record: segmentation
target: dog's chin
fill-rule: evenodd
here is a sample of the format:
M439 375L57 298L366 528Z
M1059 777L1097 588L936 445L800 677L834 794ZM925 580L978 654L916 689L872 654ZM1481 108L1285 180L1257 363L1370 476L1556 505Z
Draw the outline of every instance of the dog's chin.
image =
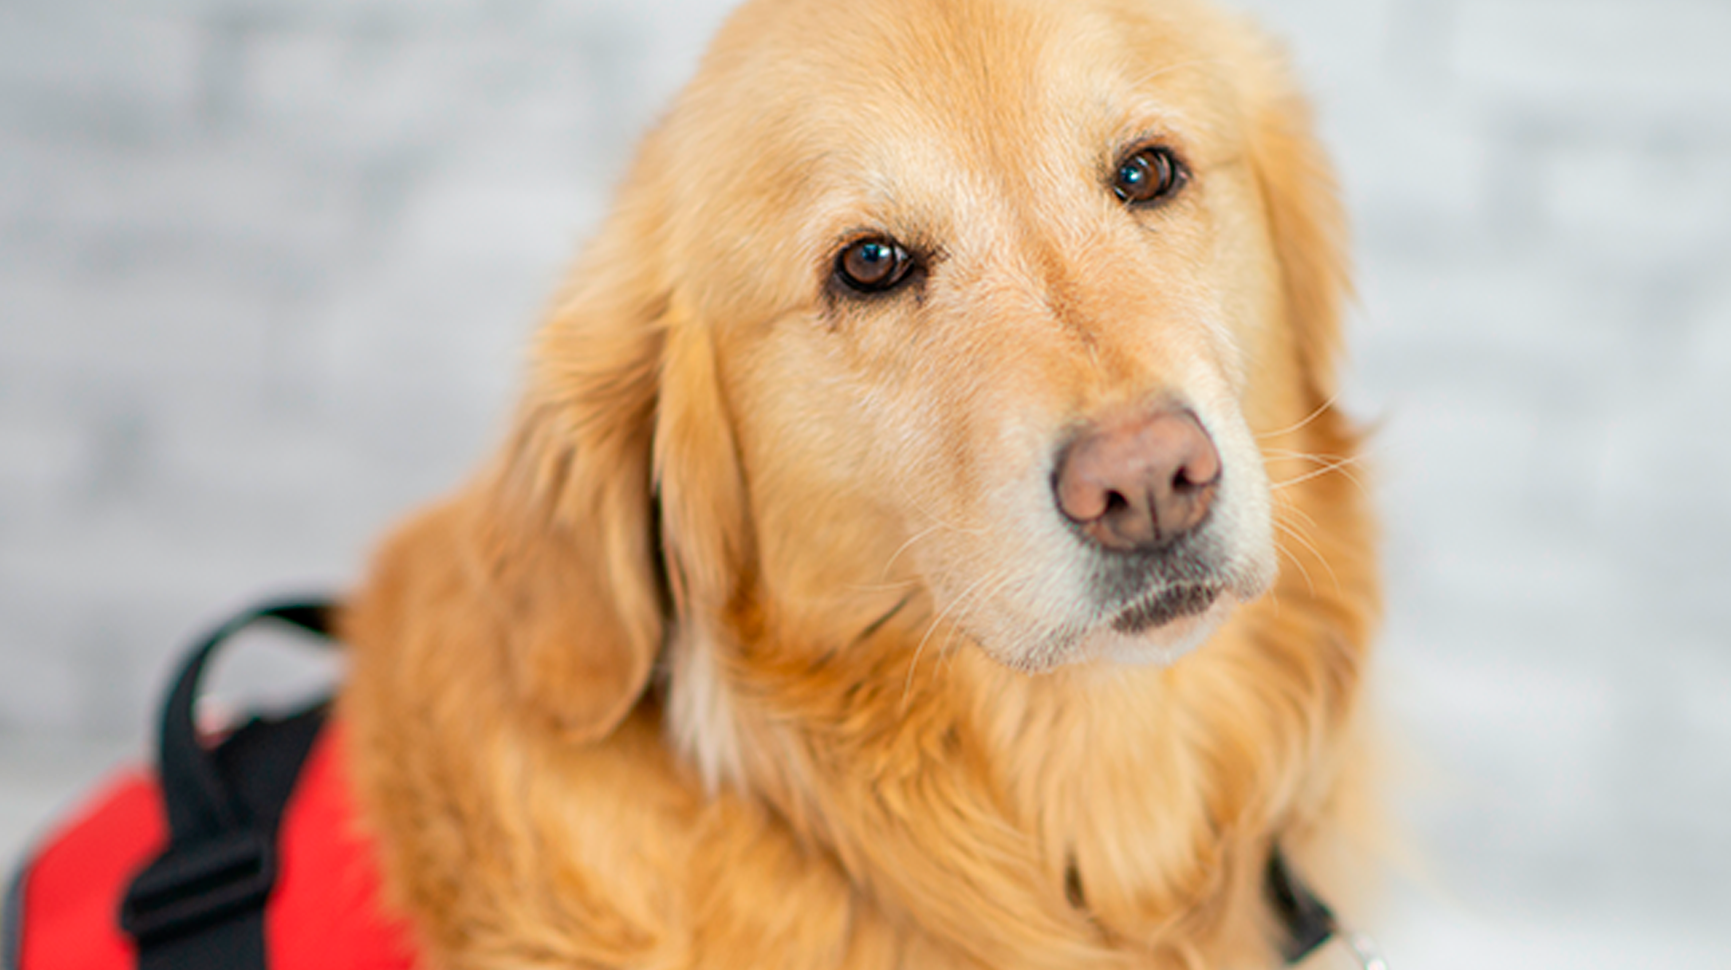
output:
M1076 661L1142 666L1170 666L1202 645L1229 617L1240 601L1229 591L1214 587L1179 587L1135 604L1116 615L1078 644Z
M1169 667L1204 644L1243 602L1233 590L1218 587L1178 588L1158 593L1124 608L1087 630L1075 634L1019 643L1017 650L992 649L990 638L972 637L998 663L1024 674L1039 675L1067 667L1095 664Z

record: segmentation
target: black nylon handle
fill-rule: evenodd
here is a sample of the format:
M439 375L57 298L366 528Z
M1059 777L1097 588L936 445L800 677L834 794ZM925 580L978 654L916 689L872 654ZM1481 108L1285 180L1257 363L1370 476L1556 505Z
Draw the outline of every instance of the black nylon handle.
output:
M235 634L262 620L276 620L328 640L335 606L324 599L266 603L237 615L211 632L184 662L162 711L159 745L160 787L169 827L168 847L129 884L118 914L120 926L137 944L137 970L267 970L264 910L277 876L276 831L304 760L318 736L325 713L322 705L283 720L252 720L210 750L200 743L194 719L195 705L206 668L218 650Z
M211 632L183 665L162 712L159 741L159 768L173 843L213 838L245 827L249 821L244 806L223 783L210 754L199 741L193 714L204 672L219 647L233 635L262 620L276 620L329 640L335 604L328 600L308 599L263 604L233 617Z

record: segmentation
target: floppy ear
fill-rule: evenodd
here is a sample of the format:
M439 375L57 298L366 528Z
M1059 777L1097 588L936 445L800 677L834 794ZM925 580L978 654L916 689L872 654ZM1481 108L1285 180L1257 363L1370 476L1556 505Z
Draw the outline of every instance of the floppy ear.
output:
M713 619L727 606L750 557L744 486L723 390L713 324L695 312L680 284L660 278L682 276L652 227L632 226L628 208L585 266L595 282L582 279L541 334L535 384L504 460L479 493L472 533L485 566L483 594L516 606L504 630L513 683L520 697L574 739L592 739L608 733L635 704L654 667L670 614L680 616L682 633L711 641L718 633Z
M592 246L536 342L531 385L506 451L475 497L473 535L485 569L477 593L514 608L503 630L510 677L517 696L575 741L606 735L633 706L648 682L664 632L665 597L651 475L651 460L668 297L662 276L660 212L627 187L623 200Z
M569 741L604 737L629 713L649 681L674 611L689 636L713 637L711 618L725 608L749 558L744 486L724 397L715 331L682 288L673 229L664 219L677 193L657 181L658 138L651 134L609 220L594 240L535 344L530 384L503 452L471 486L449 503L406 525L384 549L350 619L353 636L406 642L430 662L456 664L479 649L498 661L481 667L505 689L491 693L515 715L536 716Z
M651 459L666 300L660 285L656 210L625 205L602 228L537 340L530 384L503 452L455 499L406 524L379 554L369 583L351 610L350 631L358 643L382 640L406 663L397 680L443 669L442 681L460 681L469 700L499 705L505 715L534 717L570 741L604 737L631 710L651 675L663 635L667 596L661 575L651 483Z
M1261 53L1262 71L1250 101L1251 159L1263 199L1281 279L1281 298L1312 404L1319 405L1336 396L1336 363L1341 348L1340 315L1343 301L1350 291L1345 218L1331 164L1313 133L1312 111L1297 92L1284 59L1270 44Z

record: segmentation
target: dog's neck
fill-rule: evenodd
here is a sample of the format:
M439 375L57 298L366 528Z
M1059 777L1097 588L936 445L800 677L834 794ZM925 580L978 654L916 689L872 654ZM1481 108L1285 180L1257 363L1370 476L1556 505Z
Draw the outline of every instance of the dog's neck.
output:
M1320 720L1356 679L1351 647L1321 616L1297 606L1278 613L1260 604L1243 610L1202 652L1171 669L1087 666L1035 677L1007 670L943 630L944 650L920 650L933 637L930 614L912 608L845 649L774 636L733 637L721 630L682 628L670 648L669 737L714 793L729 792L765 805L800 839L834 856L861 890L940 936L961 939L980 916L1025 930L1019 948L1092 947L1114 938L1231 936L1207 921L1256 907L1221 904L1258 890L1271 839L1327 785L1328 766L1316 764L1332 726ZM748 660L736 653L739 641L759 645Z

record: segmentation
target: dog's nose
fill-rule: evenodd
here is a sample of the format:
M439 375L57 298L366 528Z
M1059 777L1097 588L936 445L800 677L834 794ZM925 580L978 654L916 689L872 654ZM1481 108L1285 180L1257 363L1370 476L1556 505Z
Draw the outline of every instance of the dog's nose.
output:
M1053 485L1059 510L1098 545L1120 552L1151 552L1163 549L1200 524L1208 513L1222 473L1220 457L1208 433L1189 410L1167 409L1091 426L1060 455Z

